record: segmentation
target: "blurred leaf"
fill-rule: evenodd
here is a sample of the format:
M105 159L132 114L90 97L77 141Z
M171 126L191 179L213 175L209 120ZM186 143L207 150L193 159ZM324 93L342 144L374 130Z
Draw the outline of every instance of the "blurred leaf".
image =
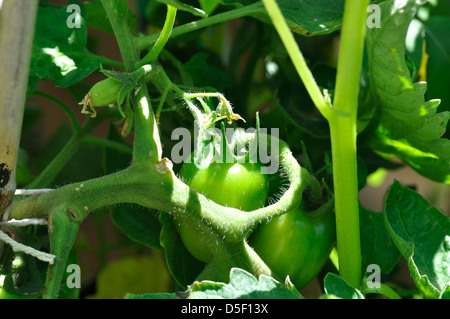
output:
M450 260L450 218L434 207L429 207L430 203L419 194L394 180L386 197L384 207L384 216L386 225L390 235L402 255L406 259L412 277L417 287L426 298L438 298L450 283L450 274L449 270Z
M126 256L116 261L110 263L105 266L97 278L97 290L95 294L87 297L89 299L123 299L127 293L135 294L163 292L171 291L173 282L164 261L164 255L160 252L154 251L151 256Z
M79 82L97 69L103 60L103 57L100 57L88 51L86 47L87 41L87 27L85 21L85 12L81 9L80 28L69 28L67 24L68 17L74 13L66 11L67 7L55 6L48 7L39 7L36 24L30 69L30 76L52 80L57 87L67 87Z

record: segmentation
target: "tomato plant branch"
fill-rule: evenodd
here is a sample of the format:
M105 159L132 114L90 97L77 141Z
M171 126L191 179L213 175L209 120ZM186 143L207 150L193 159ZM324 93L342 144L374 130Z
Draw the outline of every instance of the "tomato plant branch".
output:
M16 202L10 211L10 217L17 220L27 218L45 218L61 204L65 203L70 204L74 210L84 212L82 216L93 210L106 206L122 203L133 203L167 212L180 217L191 215L196 215L204 222L216 226L221 236L228 234L237 241L245 239L245 233L259 223L290 210L299 204L302 199L303 192L309 185L317 185L313 191L321 195L320 187L312 181L312 177L305 169L300 166L290 151L286 143L280 140L280 154L277 160L285 172L290 183L290 187L277 203L265 207L251 212L243 212L237 209L221 206L194 191L176 177L168 160L164 160L150 165L146 162L133 163L130 167L120 172L91 180L67 185L51 191ZM198 219L193 219L193 223L198 223ZM59 198L56 202L53 198Z
M295 39L284 18L282 13L275 0L262 0L272 21L290 57L292 62L304 84L313 102L322 115L327 119L329 118L330 108L330 104L325 98L315 80L307 64Z
M237 209L221 206L191 189L178 178L172 170L170 161L164 159L158 162L144 161L136 161L128 168L122 171L95 179L68 185L39 195L35 195L14 203L10 209L10 218L18 220L28 218L48 218L52 245L51 252L59 257L51 267L47 279L51 288L46 293L46 297L55 297L56 282L61 274L61 269L64 265L65 251L69 249L72 237L85 217L91 212L107 206L124 203L132 203L169 213L195 229L205 231L212 234L205 243L215 254L217 263L225 267L233 265L241 266L250 271L262 271L267 274L267 267L253 251L245 246L245 240L251 230L259 223L265 222L296 207L302 199L303 192L312 182L312 178L306 170L299 165L284 142L280 141L280 154L277 160L288 177L291 184L289 189L277 203L251 212L244 212ZM217 273L216 269L207 268L206 272ZM235 256L233 252L241 252ZM320 193L320 187L315 191Z
M171 38L188 33L216 24L239 18L259 13L264 13L264 7L258 2L253 4L245 6L225 12L214 15L210 17L205 18L182 25L174 28L170 34L170 38ZM143 50L153 45L158 39L160 35L158 34L154 34L152 35L135 39L136 46L139 50Z
M333 109L337 109L337 112L332 112L329 121L332 149L332 157L337 237L337 246L339 257L339 270L342 277L354 287L359 288L361 277L361 259L360 236L358 190L357 167L357 151L356 147L357 133L357 118L359 85L366 28L366 20L368 0L348 0L345 4L345 8L341 38Z
M169 38L172 31L176 16L177 10L174 6L167 5L167 13L164 25L158 39L148 54L138 63L138 67L146 64L150 64L154 63L159 55L163 49Z

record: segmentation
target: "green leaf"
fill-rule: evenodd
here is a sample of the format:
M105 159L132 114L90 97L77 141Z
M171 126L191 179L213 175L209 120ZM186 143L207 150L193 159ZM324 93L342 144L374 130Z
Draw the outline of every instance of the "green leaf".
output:
M162 229L160 237L160 242L164 250L168 267L177 284L182 287L186 287L191 284L203 269L204 268L204 264L193 257L186 249L177 231L169 214L165 213L160 213L160 221L162 225Z
M67 12L67 7L53 6L50 7L39 7L36 24L35 34L32 51L32 56L30 68L30 76L34 76L41 79L48 79L54 82L55 86L62 87L67 87L77 83L96 70L100 65L104 58L97 56L86 49L87 39L87 29L85 21L85 13L83 9L81 19L80 28L69 28L67 22L72 12Z
M342 24L342 18L344 10L344 0L278 0L277 2L291 30L295 33L308 36L330 33L340 28ZM264 22L270 23L270 19L261 1L251 0L222 0L222 3L240 6L252 5L258 2L262 9L260 14L253 15L254 17Z
M365 273L369 265L374 264L379 265L381 273L389 274L397 263L400 257L400 253L390 238L384 222L384 217L382 213L375 212L371 211L360 205L360 224L361 244L362 266L362 272Z
M182 11L188 12L196 16L202 17L203 18L207 16L207 14L202 10L194 7L190 5L185 4L181 1L177 0L156 0L167 5L170 5Z
M370 28L367 32L367 46L368 50L370 83L380 109L380 119L379 124L375 131L375 137L370 143L374 149L380 152L397 156L422 175L436 181L450 183L450 141L441 137L445 132L450 113L446 112L436 113L440 100L425 101L424 97L427 86L425 82L413 83L405 59L405 40L408 27L419 6L425 1L421 0L411 1L390 0L380 4L381 10L381 28Z
M195 282L189 286L188 290L182 293L172 294L171 299L175 296L184 299L301 299L301 295L290 282L285 285L266 275L261 275L257 280L253 275L242 269L236 268L232 268L230 274L230 283L226 283L209 281ZM138 296L129 294L126 298L135 299L153 299L166 297L168 295L156 294L149 294Z
M411 275L417 287L426 298L438 298L450 283L450 218L434 207L429 208L430 203L419 194L395 181L387 194L384 205L384 215L387 228L395 244L402 255L407 261Z
M365 299L362 293L357 289L348 284L344 279L337 275L333 273L328 273L324 279L324 288L326 296L332 296L343 299Z

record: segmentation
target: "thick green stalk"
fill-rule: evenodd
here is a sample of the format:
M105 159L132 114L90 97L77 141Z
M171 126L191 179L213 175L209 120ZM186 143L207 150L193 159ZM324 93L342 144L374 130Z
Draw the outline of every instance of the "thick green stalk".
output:
M356 141L357 108L359 87L359 83L366 26L366 12L369 0L346 0L340 51L334 104L332 109L322 94L304 60L300 50L281 13L275 0L262 0L289 54L294 65L314 103L323 116L329 121L332 147L336 221L337 225L337 245L339 249L339 266L342 277L355 287L359 287L361 278L361 260L359 226L358 188L357 181Z
M367 7L370 0L347 0L345 4L344 19L342 29L333 109L339 110L331 114L329 121L332 149L333 174L337 236L337 245L339 256L339 270L342 277L354 287L359 288L361 279L361 258L358 189L357 168L357 117L359 85L366 28Z

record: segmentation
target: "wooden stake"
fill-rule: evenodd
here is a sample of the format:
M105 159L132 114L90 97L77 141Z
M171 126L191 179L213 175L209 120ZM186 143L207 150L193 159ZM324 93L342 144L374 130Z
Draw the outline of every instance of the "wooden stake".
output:
M0 12L0 134L0 218L4 213L11 203L16 187L16 168L26 95L35 23L38 5L38 0L19 0L3 0Z

